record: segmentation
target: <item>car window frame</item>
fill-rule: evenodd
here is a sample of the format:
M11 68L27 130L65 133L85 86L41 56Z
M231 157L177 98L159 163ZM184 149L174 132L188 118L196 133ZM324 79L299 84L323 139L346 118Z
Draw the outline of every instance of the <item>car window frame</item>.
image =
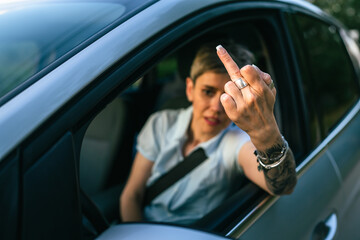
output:
M161 38L156 39L146 45L144 49L141 49L140 55L133 55L127 62L123 61L124 64L118 69L114 69L113 75L123 79L120 87L120 85L112 90L112 97L117 96L125 86L129 86L134 81L143 76L142 74L159 62L164 56L162 53L172 54L175 50L173 46L181 47L188 41L200 35L202 31L195 31L195 33L188 31L186 35L179 33L183 32L177 28L184 28L195 29L193 22L195 22L197 18L184 19L182 23L170 30ZM280 4L270 4L265 7L261 5L247 5L232 3L234 4L225 4L206 11L214 11L222 7L228 9L221 14L217 13L216 15L224 17L230 7L232 13L236 13L247 10L266 9L270 11L276 11L280 17L280 9L284 9L284 6ZM256 207L252 206L256 209L260 205L265 206L269 206L276 201L277 197L270 197L266 195L258 201L261 202ZM207 17L203 16L199 13L198 18L202 17L200 22L197 23L199 29L201 26L201 22L205 22L212 19L218 19L214 16L208 15ZM284 35L283 23L281 19L276 20L281 26L278 32L279 36L277 36L281 39L280 35ZM130 74L123 76L125 65L130 65L132 71L125 71ZM238 222L234 224L234 229L239 227ZM284 62L290 56L287 56L281 61ZM246 19L245 15L240 17L237 17L237 19L241 18ZM142 59L140 61L134 60L138 58ZM288 77L291 73L284 74ZM96 107L96 109L100 109L103 107ZM119 71L123 75L117 74ZM285 49L280 50L284 53ZM239 6L238 8L234 8L234 6ZM150 60L152 62L148 62L151 55ZM229 19L229 16L224 18ZM96 116L96 113L91 114ZM244 224L241 221L240 225ZM202 13L205 14L206 10ZM288 115L292 115L289 112ZM231 235L233 233L227 233ZM207 29L209 29L208 25Z

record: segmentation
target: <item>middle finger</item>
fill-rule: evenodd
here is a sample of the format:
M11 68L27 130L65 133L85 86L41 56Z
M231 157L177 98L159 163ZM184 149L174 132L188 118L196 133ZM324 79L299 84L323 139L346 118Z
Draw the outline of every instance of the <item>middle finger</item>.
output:
M224 65L232 81L234 81L240 78L242 78L239 67L226 50L225 48L220 45L219 45L215 48L217 49L217 53L220 59Z

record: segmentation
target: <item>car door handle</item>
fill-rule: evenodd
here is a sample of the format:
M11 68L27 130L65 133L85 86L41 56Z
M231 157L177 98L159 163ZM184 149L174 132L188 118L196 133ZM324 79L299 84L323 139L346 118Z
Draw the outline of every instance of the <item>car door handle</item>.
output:
M334 237L336 233L337 229L337 217L336 213L332 213L325 221L325 224L328 228L329 226L329 232L325 239L326 240L332 240Z
M312 236L312 240L332 240L334 237L336 233L337 229L337 217L336 213L333 213L323 221L317 224L313 232Z

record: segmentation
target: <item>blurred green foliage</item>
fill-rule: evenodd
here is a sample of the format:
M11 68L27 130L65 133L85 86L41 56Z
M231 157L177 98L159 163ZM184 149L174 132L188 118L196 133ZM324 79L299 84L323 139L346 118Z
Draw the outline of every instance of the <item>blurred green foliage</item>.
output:
M307 0L310 2L319 7L323 10L336 18L341 22L349 29L355 29L359 31L360 33L360 0Z

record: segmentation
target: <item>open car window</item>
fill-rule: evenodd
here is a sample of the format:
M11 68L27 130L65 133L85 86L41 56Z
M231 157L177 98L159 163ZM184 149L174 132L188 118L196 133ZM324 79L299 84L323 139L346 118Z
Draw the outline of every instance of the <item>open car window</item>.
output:
M123 91L96 116L89 125L83 141L80 159L80 179L82 188L91 196L104 212L110 221L118 221L118 198L127 179L136 150L136 142L137 136L150 114L163 109L175 109L184 108L190 105L185 94L185 80L189 75L196 48L201 42L217 37L232 39L245 47L255 55L255 64L261 69L271 74L276 86L280 85L284 80L283 74L274 63L281 60L277 51L279 47L268 34L271 30L277 31L265 17L248 21L237 21L214 28L180 46L172 48L170 54L161 58L150 68L145 71L136 81ZM245 181L229 199L194 225L193 227L198 227L221 233L225 231L225 226L234 225L240 216L245 216L266 194L261 190L250 183ZM281 106L281 97L286 97L286 87L279 87L275 109L275 113L280 129L288 127L283 125L282 111L290 106ZM114 193L111 206L99 197L110 192ZM244 214L237 215L233 214L240 211Z

